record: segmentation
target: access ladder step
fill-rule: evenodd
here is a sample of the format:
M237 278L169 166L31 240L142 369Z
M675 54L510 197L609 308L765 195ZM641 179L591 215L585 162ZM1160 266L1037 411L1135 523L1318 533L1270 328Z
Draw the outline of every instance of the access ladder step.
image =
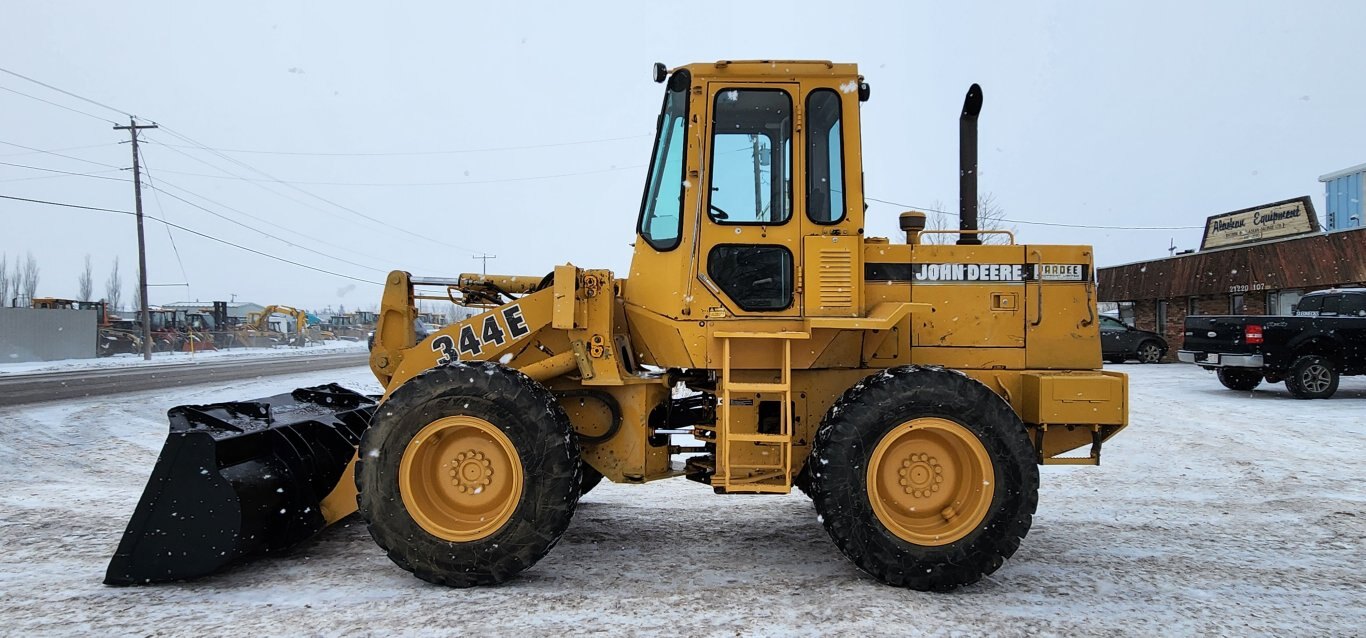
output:
M779 383L744 383L728 382L723 385L725 390L732 392L764 392L787 393L791 387L787 384Z
M732 442L752 442L779 445L789 443L792 437L780 434L738 434L732 433L728 435L728 440Z

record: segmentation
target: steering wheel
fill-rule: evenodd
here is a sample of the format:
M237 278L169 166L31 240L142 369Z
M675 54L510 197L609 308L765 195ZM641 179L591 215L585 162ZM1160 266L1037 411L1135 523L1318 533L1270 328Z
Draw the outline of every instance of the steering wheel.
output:
M719 207L713 204L710 204L709 207L711 211L715 211L716 215L714 217L721 220L727 220L729 217L728 213Z

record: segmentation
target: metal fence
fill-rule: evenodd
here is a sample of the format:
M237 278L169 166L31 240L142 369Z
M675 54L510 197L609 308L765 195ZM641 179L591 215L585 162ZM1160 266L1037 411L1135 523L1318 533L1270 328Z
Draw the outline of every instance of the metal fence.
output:
M26 308L0 308L0 364L87 358L96 358L97 328L97 310L36 309Z

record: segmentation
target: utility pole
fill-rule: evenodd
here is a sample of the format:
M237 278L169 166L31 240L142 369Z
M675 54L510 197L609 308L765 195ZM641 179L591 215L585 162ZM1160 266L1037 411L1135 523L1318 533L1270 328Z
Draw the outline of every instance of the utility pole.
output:
M133 160L133 168L139 259L140 318L143 356L149 362L152 358L152 346L150 330L150 319L148 305L148 293L146 255L140 179L140 167L138 145L138 130L143 129L155 129L158 125L138 125L135 118L130 117L130 126L115 126L114 130L129 130Z
M750 135L752 147L752 159L754 179L755 221L764 221L761 192L761 160L760 155L761 151L758 134Z
M472 258L474 259L478 259L483 261L483 266L482 271L484 275L487 275L487 261L490 259L495 259L497 255L480 254L482 255L473 255Z

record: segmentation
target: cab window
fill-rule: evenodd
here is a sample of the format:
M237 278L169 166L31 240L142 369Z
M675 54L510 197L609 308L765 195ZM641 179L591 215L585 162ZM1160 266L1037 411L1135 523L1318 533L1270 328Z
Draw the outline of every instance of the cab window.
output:
M791 306L793 299L793 263L792 254L786 247L775 245L751 245L724 244L713 247L708 256L707 272L716 283L742 310L751 312L783 310Z
M709 216L715 222L725 224L782 224L791 217L791 160L792 102L787 92L773 89L725 89L716 94L712 117L713 133L711 148L711 180L709 196Z
M652 158L638 225L638 232L652 248L663 251L671 250L679 244L682 225L681 215L684 195L684 151L686 146L687 92L690 82L688 71L678 71L670 80L659 119L654 153Z
M812 91L807 98L807 155L807 216L813 221L820 224L830 224L840 222L845 216L845 190L843 176L843 156L841 126L841 104L839 94L829 88Z

